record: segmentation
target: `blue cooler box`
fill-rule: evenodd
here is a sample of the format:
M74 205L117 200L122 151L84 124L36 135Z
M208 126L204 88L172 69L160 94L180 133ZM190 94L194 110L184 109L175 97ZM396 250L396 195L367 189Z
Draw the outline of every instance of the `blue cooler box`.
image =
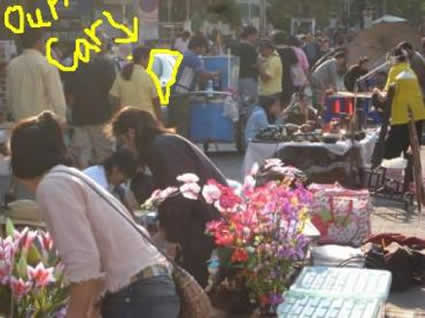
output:
M201 143L209 141L228 142L234 142L234 126L232 120L224 115L224 98L205 99L202 100L198 99L192 101L191 121L190 138L193 142L199 142Z

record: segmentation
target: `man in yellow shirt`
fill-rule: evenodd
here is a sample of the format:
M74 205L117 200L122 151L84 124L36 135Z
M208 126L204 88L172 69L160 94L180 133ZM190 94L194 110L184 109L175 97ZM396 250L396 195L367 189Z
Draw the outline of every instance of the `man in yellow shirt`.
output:
M133 62L124 66L120 75L116 77L116 79L110 92L111 96L116 99L115 104L118 104L120 107L131 106L139 108L150 113L159 120L161 120L161 108L156 87L155 86L153 80L146 70L150 55L150 49L145 47L139 47L133 50Z
M260 104L262 107L262 102L266 96L267 97L282 93L282 77L283 72L282 63L279 54L276 52L272 42L268 40L261 42L260 50L261 56L259 64L259 88Z
M410 107L416 127L419 138L419 142L421 140L423 123L425 119L425 108L420 85L417 76L411 68L408 62L408 55L399 48L394 50L392 55L393 65L390 70L384 92L375 89L374 93L379 95L380 99L384 99L391 85L395 85L395 93L392 101L391 110L391 130L386 141L385 153L384 158L389 159L396 158L400 156L402 152L406 154L410 144L408 125L409 120L408 111Z

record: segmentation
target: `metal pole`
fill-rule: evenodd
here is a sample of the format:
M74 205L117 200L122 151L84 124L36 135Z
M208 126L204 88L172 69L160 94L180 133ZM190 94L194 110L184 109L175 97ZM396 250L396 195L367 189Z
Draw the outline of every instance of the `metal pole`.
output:
M388 4L387 0L383 0L383 15L386 15L387 13L387 6Z
M168 0L168 23L171 23L171 12L172 4L172 0Z
M189 21L190 19L190 12L191 8L190 4L190 0L186 0L186 21Z

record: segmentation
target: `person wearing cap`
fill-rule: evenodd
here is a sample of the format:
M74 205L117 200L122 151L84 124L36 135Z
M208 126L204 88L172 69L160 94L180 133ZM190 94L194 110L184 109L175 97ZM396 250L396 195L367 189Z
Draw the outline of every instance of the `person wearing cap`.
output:
M281 102L281 98L280 94L276 94L271 96L265 97L263 99L263 105L255 107L248 120L245 131L245 140L247 145L251 140L255 138L260 131L267 127L271 124L268 118L277 118L281 114L282 110Z
M168 112L169 126L176 129L177 133L187 138L190 136L190 127L191 105L189 99L190 93L194 91L198 82L203 81L212 80L218 78L219 74L218 72L208 72L204 67L203 62L200 57L201 56L205 55L208 49L208 42L206 38L200 35L195 35L190 40L188 46L188 50L185 52L176 77L176 81L172 88L170 103L168 106Z
M384 159L389 159L398 158L402 153L406 154L410 144L408 124L409 122L408 110L410 107L416 126L418 136L421 136L423 123L425 119L425 108L421 90L417 76L409 65L408 56L407 52L400 48L396 48L392 53L391 59L393 64L390 69L386 85L383 92L375 87L374 92L382 102L387 98L387 93L392 85L395 85L395 93L392 100L391 109L391 129L385 145ZM419 142L422 140L419 137Z
M401 49L406 51L409 61L411 68L415 73L419 81L423 96L425 96L425 59L422 54L415 50L414 49L411 43L407 42L402 42L397 46Z
M261 56L259 62L259 92L260 100L259 102L262 107L267 97L282 93L282 83L283 69L281 60L279 55L275 49L273 44L270 40L266 40L261 43L260 50Z
M313 93L314 105L324 105L325 99L326 94L328 90L336 91L343 88L340 82L341 77L345 74L346 70L346 55L345 51L340 50L335 53L333 58L331 58L324 62L316 68L312 74L311 79L311 85Z

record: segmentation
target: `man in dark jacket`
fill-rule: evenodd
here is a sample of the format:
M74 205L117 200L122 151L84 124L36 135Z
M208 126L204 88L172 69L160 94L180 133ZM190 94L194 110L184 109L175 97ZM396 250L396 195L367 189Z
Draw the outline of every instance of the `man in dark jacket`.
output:
M74 131L71 148L76 154L77 160L81 169L85 169L91 164L97 164L104 161L112 152L112 144L105 135L103 130L105 125L111 118L113 108L109 100L109 92L112 87L116 75L114 62L105 54L101 53L92 57L91 61L87 64L81 63L77 71L69 74L65 84L65 88L72 112L72 124Z

